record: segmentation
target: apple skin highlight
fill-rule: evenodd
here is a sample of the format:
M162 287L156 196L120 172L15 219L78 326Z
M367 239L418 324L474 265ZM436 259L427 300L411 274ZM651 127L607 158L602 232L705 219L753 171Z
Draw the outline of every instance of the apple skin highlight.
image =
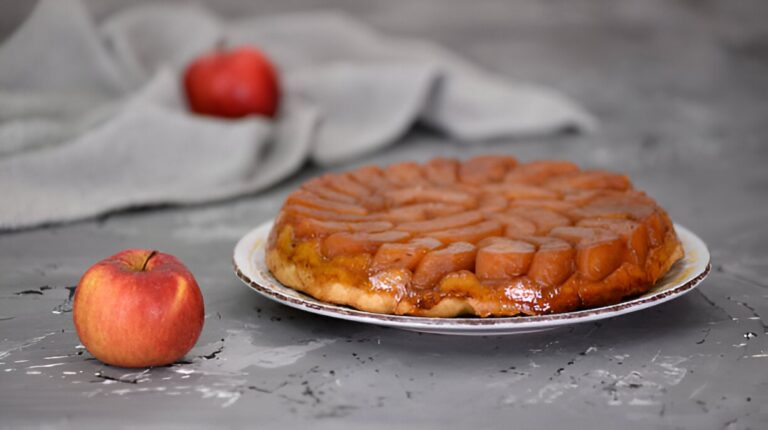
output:
M114 366L132 368L158 366L170 364L184 356L197 342L204 323L204 301L198 285L190 271L174 256L150 250L138 249L128 249L95 264L84 273L76 290L73 305L73 317L76 330L82 343L91 354L104 363Z

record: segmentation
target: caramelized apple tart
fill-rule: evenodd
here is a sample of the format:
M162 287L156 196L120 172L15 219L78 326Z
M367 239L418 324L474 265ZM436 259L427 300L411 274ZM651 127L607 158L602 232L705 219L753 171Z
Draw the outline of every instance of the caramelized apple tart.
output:
M310 180L288 196L270 232L265 260L273 275L283 284L323 301L377 313L436 317L477 316L483 317L552 314L613 304L648 291L684 253L668 214L651 198L636 189L625 175L603 171L585 170L568 161L537 161L521 164L511 156L482 156L463 161L438 157L426 163L406 162L383 167L369 166L348 172L327 174Z

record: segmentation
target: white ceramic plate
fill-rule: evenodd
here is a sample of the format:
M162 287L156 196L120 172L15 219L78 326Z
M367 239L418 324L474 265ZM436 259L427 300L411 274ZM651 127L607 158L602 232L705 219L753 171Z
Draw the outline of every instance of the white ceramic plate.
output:
M710 269L710 254L704 242L692 232L679 225L674 225L685 250L685 258L675 264L667 275L660 280L650 291L639 297L614 305L560 314L524 317L482 318L433 318L379 314L361 311L344 306L322 302L283 285L272 276L265 263L265 246L273 221L268 221L246 234L237 244L234 251L234 265L237 276L247 285L264 296L283 304L312 313L352 321L430 333L460 335L503 335L547 330L562 326L605 319L645 309L678 297L692 290L706 277Z

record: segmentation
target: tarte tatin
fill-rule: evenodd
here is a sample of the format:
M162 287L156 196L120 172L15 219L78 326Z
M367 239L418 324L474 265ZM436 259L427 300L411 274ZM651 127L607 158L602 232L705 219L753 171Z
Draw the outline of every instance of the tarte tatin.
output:
M511 156L482 156L463 161L438 157L424 164L405 162L382 168L370 166L343 173L327 174L310 180L289 195L273 226L267 246L266 263L276 279L319 300L377 313L436 317L475 316L481 317L549 314L614 304L647 291L684 253L668 214L645 193L634 189L627 176L604 171L584 170L568 161L537 161L521 164Z

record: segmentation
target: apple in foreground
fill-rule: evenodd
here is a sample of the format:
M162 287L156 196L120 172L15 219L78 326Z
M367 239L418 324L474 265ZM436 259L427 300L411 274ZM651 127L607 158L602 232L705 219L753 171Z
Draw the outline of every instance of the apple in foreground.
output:
M193 276L183 264L173 256L152 250L129 249L118 253L93 265L83 275L76 289L73 305L73 317L76 330L82 343L91 354L106 364L129 368L158 366L172 363L185 355L195 344L202 330L204 319L204 304L201 292Z
M274 117L278 109L280 94L278 75L275 68L266 55L254 47L244 46L230 50L220 49L197 58L186 69L184 75L184 86L189 106L192 111L200 114L230 118L238 118L253 114L268 117Z

